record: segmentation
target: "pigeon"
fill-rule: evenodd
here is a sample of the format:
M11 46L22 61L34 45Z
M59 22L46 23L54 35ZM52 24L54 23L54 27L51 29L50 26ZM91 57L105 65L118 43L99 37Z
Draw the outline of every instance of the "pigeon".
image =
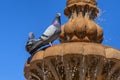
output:
M47 44L51 44L49 45L52 46L52 42L57 39L58 39L61 32L61 22L60 18L61 14L59 13L57 13L52 23L44 32L39 38L39 39L35 41L33 40L32 44L27 51L31 54L33 54L35 52L41 47Z
M33 32L30 32L28 35L28 45L31 44L33 43L31 42L33 42L35 37Z
M26 50L29 50L29 47L32 46L32 45L35 41L34 37L35 39L35 37L33 32L29 32L28 36L28 40L26 44Z

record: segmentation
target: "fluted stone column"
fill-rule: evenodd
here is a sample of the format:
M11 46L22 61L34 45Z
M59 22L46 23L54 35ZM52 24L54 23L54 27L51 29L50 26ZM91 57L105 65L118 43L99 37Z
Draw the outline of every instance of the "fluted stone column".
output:
M61 44L56 45L48 48L44 50L41 50L37 52L27 61L26 62L24 70L24 76L25 76L27 80L120 80L120 51L111 47L100 44L102 42L103 38L103 31L101 27L94 22L94 20L97 16L99 12L99 9L97 8L97 4L96 0L67 0L67 2L66 7L64 11L65 15L69 18L68 22L63 25L62 27L62 31L60 37Z

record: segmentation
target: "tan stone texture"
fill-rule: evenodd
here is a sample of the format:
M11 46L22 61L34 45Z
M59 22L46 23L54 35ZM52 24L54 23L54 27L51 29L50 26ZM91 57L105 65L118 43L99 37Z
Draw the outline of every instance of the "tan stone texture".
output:
M120 74L119 76L120 70L120 51L117 50L113 48L99 44L91 43L76 42L72 42L70 43L65 43L53 46L54 47L50 47L45 50L41 51L38 51L32 58L29 63L26 63L24 71L25 75L25 77L29 80L119 80Z
M69 18L68 22L63 25L62 27L62 31L60 37L60 39L61 43L70 42L88 42L101 43L103 40L103 31L101 27L97 24L94 21L94 19L98 16L99 12L99 8L98 10L96 3L96 0L67 0L67 4L65 10L64 9L64 14Z

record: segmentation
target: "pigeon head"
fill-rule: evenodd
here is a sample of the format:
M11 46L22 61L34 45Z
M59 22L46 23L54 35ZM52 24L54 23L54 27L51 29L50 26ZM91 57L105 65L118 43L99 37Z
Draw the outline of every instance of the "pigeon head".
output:
M61 26L61 19L60 21L61 14L59 13L57 13L54 19L52 24L57 27Z
M56 16L56 17L60 17L61 15L61 13L57 13Z
M35 37L33 32L30 32L28 35L28 39L31 40L29 39L34 39L34 37Z

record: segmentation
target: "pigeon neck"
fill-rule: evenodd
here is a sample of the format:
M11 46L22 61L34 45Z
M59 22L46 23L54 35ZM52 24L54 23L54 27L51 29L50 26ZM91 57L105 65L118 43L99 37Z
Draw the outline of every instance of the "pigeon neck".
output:
M56 17L53 22L53 25L56 26L60 26L61 25L60 21L60 17Z
M55 21L54 21L53 25L56 26L60 26L60 24L57 20Z
M29 42L34 41L34 39L28 39Z

